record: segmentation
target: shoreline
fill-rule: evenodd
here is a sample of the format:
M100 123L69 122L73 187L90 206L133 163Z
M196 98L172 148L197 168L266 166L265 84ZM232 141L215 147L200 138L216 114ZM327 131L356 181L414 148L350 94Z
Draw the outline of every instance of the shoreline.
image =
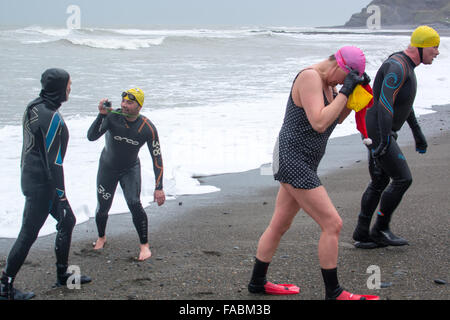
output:
M401 35L410 36L412 31L422 24L415 25L385 25L378 29L371 30L371 34L378 35ZM446 37L450 36L450 25L446 25L439 23L422 23L434 28L438 31L441 37L443 36ZM354 31L363 30L368 30L367 26L350 26L340 25L338 26L325 26L315 27L318 29L327 29L356 30ZM343 31L344 34L350 32Z
M35 299L144 299L190 300L205 299L211 300L236 299L304 300L324 299L316 250L320 229L302 210L297 216L293 225L283 239L267 276L274 282L285 281L300 284L301 294L293 297L257 296L248 293L246 287L251 271L258 238L267 226L272 215L278 184L271 176L260 175L260 168L246 172L200 177L201 183L217 186L222 191L213 193L178 197L161 207L154 205L146 208L149 220L149 238L153 257L144 262L137 262L138 238L129 213L110 215L107 232L108 246L96 253L90 245L97 237L94 218L75 226L69 263L80 266L82 272L92 277L94 281L80 290L70 290L66 288L52 289L55 278L53 244L55 234L38 238L16 280L17 287L24 290L33 290L37 295ZM406 155L415 180L394 216L393 230L411 241L411 246L396 248L390 247L367 251L358 250L353 247L351 237L356 220L360 197L368 181L366 150L357 134L330 140L318 174L344 221L344 227L341 233L339 266L341 283L350 290L366 292L367 266L379 263L382 270L382 281L394 284L376 293L385 299L450 299L448 285L440 286L433 283L433 279L442 278L447 281L449 262L444 246L449 223L448 216L448 151L450 132L450 105L432 107L437 112L419 117L419 122L430 146L426 155L418 155L412 145L412 135L406 123L399 135L399 143ZM5 260L14 239L1 238L0 243L0 268L4 267ZM398 216L405 220L401 225ZM409 217L408 210L415 211Z

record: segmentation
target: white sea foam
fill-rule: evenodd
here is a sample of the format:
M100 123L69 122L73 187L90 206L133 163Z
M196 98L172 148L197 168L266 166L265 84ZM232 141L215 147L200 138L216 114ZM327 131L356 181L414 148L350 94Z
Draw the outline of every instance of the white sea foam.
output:
M148 48L152 46L157 46L162 44L165 38L160 36L159 38L149 39L113 39L115 38L107 39L67 39L71 44L86 46L95 48L110 49L115 49L136 50L142 48Z

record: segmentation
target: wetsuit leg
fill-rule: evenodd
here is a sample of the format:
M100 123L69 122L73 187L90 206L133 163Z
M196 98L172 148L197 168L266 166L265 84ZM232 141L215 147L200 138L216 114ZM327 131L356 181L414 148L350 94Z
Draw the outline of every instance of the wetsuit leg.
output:
M53 206L50 213L58 222L56 227L57 233L55 243L55 252L57 261L57 265L67 265L68 261L73 229L76 223L76 218L69 204L63 209L59 204L59 200L55 197Z
M14 278L23 264L31 247L37 238L40 230L47 219L51 205L52 200L55 194L54 188L47 186L40 187L37 187L32 191L26 194L25 206L23 216L22 226L18 236L8 256L5 271L6 275Z
M98 234L99 237L104 237L108 217L108 213L111 207L117 185L118 184L119 176L117 171L109 167L100 161L98 173L97 178L97 200L98 200L95 219L97 224Z
M369 170L371 181L363 194L361 201L361 210L358 219L358 224L353 234L353 238L355 241L366 242L371 242L369 235L369 230L372 217L379 204L382 193L388 185L390 181L389 175L377 164L370 151L369 150L368 155Z
M406 160L396 141L394 139L390 144L386 154L382 156L378 159L378 163L390 177L393 180L383 193L381 197L380 206L378 215L375 227L380 230L385 230L389 228L389 224L393 213L401 201L403 196L412 183L412 175Z
M126 171L126 173L121 176L120 180L120 184L122 188L127 204L132 215L133 222L139 237L140 243L144 244L148 243L148 222L147 215L142 205L140 200L141 186L141 170L139 160L135 165Z

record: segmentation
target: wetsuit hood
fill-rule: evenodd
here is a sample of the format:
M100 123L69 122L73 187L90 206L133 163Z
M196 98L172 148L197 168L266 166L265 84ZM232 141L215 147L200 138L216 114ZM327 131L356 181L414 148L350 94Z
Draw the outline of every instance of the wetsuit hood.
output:
M42 75L41 80L42 89L40 93L40 97L52 107L58 109L61 105L61 103L67 100L66 90L70 77L69 73L62 69L55 68L51 68L46 70Z

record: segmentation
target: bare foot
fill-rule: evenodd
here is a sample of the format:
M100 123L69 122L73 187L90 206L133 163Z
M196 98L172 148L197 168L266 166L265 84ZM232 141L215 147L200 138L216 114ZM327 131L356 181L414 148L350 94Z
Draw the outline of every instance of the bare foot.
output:
M103 238L98 238L96 242L92 245L94 246L93 249L96 250L103 249L106 243L106 237L101 237Z
M149 248L149 244L148 243L146 244L141 244L140 247L140 252L138 260L141 261L143 261L151 257L152 254Z

